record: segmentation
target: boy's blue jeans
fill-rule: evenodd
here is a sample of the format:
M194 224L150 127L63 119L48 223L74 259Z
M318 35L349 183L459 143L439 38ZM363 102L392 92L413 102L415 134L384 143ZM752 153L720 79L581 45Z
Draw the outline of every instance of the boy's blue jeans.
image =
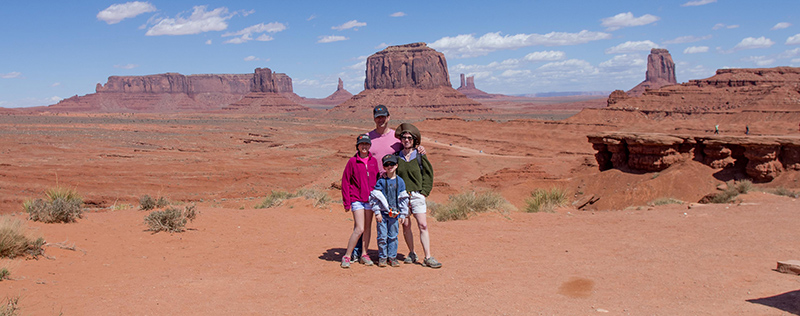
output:
M379 258L396 258L398 246L398 233L399 225L397 217L393 218L388 216L389 215L382 214L383 221L377 223L377 239L379 250Z

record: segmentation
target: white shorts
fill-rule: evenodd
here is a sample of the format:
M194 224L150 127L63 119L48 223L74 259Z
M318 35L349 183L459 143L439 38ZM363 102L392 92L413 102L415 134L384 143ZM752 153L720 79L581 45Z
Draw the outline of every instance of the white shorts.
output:
M422 214L426 213L427 209L426 202L426 197L420 193L413 191L409 193L410 197L409 203L409 207L412 214Z
M351 211L362 210L367 210L371 211L372 209L371 204L367 202L362 202L356 201L351 203Z

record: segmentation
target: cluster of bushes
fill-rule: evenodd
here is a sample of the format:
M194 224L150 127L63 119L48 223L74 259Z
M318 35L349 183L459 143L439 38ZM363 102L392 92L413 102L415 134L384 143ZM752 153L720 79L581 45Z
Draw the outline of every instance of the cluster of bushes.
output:
M703 203L714 203L718 204L729 203L734 202L736 198L739 194L744 194L750 192L753 188L752 182L748 180L743 180L737 182L731 181L726 183L726 189L721 192L715 194L711 194L706 196L698 202Z
M509 204L499 193L491 191L480 193L470 192L454 195L450 195L446 204L439 204L432 202L428 202L428 208L432 217L438 221L459 220L467 219L473 214L486 212L494 210L503 211L507 210Z
M169 205L169 201L165 197L161 197L156 200L148 195L144 195L139 199L140 205L140 209L143 210L152 210L152 209L165 207Z
M298 197L302 197L313 202L314 207L322 208L331 202L330 197L324 192L311 189L301 189L296 192L292 193L285 191L273 191L260 203L254 206L254 208L259 209L270 208L280 206L286 200Z
M197 212L195 205L186 205L183 210L175 207L168 207L164 210L154 211L147 215L144 220L146 225L148 225L148 230L154 232L154 233L162 231L171 232L181 232L185 231L185 225L196 218Z
M83 201L81 196L73 189L61 187L49 189L45 192L46 199L42 199L28 200L24 202L23 207L28 214L30 220L48 223L67 223L76 222L78 218L82 218L83 208Z
M543 189L537 189L531 193L531 196L526 201L526 207L525 211L530 212L554 212L555 208L565 205L567 202L567 195L566 190L557 187L553 187L549 190Z

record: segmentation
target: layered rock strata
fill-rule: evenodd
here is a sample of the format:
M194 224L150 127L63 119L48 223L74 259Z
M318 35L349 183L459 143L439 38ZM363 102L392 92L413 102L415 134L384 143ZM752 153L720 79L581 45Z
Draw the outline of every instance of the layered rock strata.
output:
M248 99L261 98L279 98L275 100L263 100L261 104L281 104L297 106L294 102L287 100L285 96L293 96L291 78L285 74L272 72L269 68L258 68L251 74L214 74L184 75L177 73L170 73L140 76L110 76L105 85L97 83L96 93L83 96L75 96L43 109L49 111L106 112L170 112L193 111L211 111L223 109L244 99L247 94L256 93Z
M657 89L667 85L677 84L675 73L675 64L668 50L659 48L653 48L648 56L648 60L645 80L638 85L627 92L628 96L638 96L650 89Z
M589 135L588 140L596 151L595 157L601 171L613 168L628 170L654 172L663 170L679 162L690 160L699 161L714 168L743 168L746 173L755 180L761 182L771 181L786 169L800 170L800 137L741 136L743 137L727 136L722 137L673 135L650 133L612 133L608 134Z
M365 90L343 103L333 108L332 112L371 114L371 110L375 105L384 104L389 106L391 113L482 113L489 112L488 108L479 103L468 98L451 87L445 58L443 54L430 48L424 43L414 43L405 45L391 46L368 57L366 67Z

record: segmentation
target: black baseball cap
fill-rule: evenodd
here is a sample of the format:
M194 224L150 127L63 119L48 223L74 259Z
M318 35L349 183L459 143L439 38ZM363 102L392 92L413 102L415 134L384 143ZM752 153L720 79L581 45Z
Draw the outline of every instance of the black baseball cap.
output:
M387 154L389 155L385 155L382 159L382 164L385 165L388 163L396 164L398 163L397 156L392 154Z
M379 105L375 107L374 106L373 112L374 118L376 118L382 116L389 116L389 112L386 106L384 105Z
M371 142L370 138L368 134L362 134L358 136L357 141L357 145L362 143L371 144Z

